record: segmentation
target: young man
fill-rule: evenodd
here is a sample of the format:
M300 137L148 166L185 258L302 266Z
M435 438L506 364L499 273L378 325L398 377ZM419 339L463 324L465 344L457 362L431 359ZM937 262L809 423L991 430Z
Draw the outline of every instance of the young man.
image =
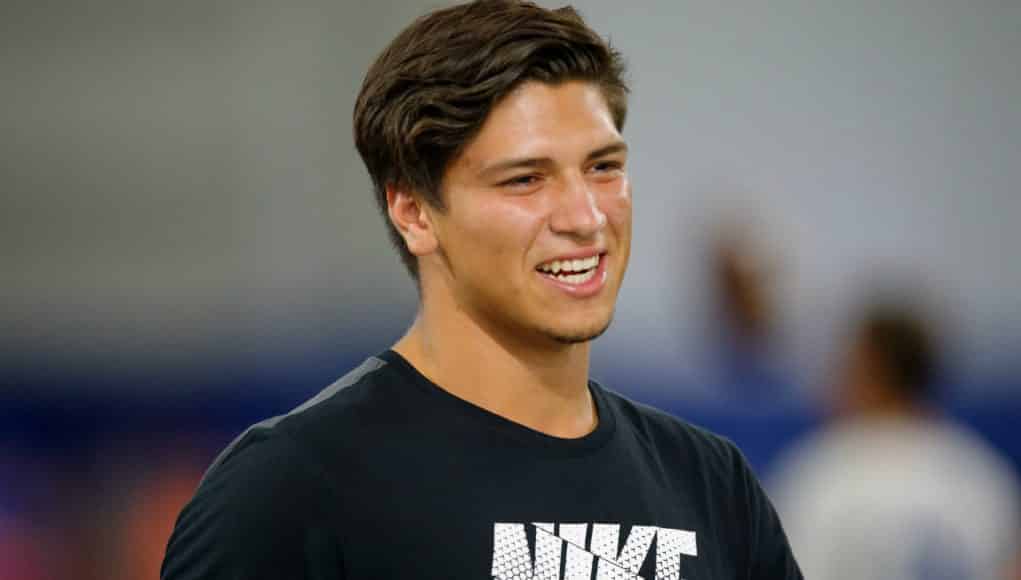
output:
M230 579L496 578L502 580L619 578L696 579L801 578L775 513L737 450L730 443L604 389L588 379L590 342L609 326L630 250L631 198L623 128L627 94L620 57L570 9L550 11L519 1L482 1L431 13L400 34L379 58L366 77L355 111L355 135L398 249L421 290L419 315L403 338L291 413L251 427L214 462L171 537L161 576L166 580Z

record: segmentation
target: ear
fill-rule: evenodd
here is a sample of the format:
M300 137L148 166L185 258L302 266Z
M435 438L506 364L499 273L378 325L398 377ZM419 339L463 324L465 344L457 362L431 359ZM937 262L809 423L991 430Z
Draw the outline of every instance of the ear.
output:
M386 195L389 219L403 238L410 253L416 256L423 256L433 252L438 248L438 243L435 229L429 209L428 204L406 186L397 184L386 185Z

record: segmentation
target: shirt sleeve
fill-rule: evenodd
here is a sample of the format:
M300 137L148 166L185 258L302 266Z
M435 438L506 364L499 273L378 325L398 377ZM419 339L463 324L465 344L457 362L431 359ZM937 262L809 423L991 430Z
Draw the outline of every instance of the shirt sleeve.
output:
M282 434L262 437L239 448L207 474L192 499L181 512L169 541L161 572L161 580L319 580L343 578L342 556L331 518L335 499L317 470L302 458L296 445Z
M743 510L747 518L745 522L748 532L748 580L803 580L803 575L794 556L781 522L773 505L744 457L737 448L733 447L734 472L736 477L737 493L744 503Z

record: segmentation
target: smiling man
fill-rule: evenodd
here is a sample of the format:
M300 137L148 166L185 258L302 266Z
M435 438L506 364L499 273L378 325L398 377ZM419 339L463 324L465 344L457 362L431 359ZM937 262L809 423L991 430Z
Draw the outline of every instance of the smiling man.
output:
M495 578L501 580L617 579L792 579L801 577L776 514L738 451L729 442L611 392L589 379L590 342L609 327L630 252L632 196L627 172L628 148L622 136L627 94L620 57L570 9L546 10L529 3L491 0L442 9L418 20L396 38L367 73L354 113L355 137L397 249L420 290L419 313L404 337L295 410L251 427L218 457L176 523L163 566L164 580L237 579Z

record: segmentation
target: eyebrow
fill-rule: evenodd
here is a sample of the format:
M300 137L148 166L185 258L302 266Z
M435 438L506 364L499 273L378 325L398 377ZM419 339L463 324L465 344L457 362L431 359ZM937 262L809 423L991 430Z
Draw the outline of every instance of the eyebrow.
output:
M497 162L484 168L480 171L480 175L485 176L501 173L513 169L547 167L553 164L553 159L546 157L532 157L530 158L516 158ZM590 161L607 155L624 152L628 150L627 144L623 141L616 141L592 151L586 156L586 161Z

